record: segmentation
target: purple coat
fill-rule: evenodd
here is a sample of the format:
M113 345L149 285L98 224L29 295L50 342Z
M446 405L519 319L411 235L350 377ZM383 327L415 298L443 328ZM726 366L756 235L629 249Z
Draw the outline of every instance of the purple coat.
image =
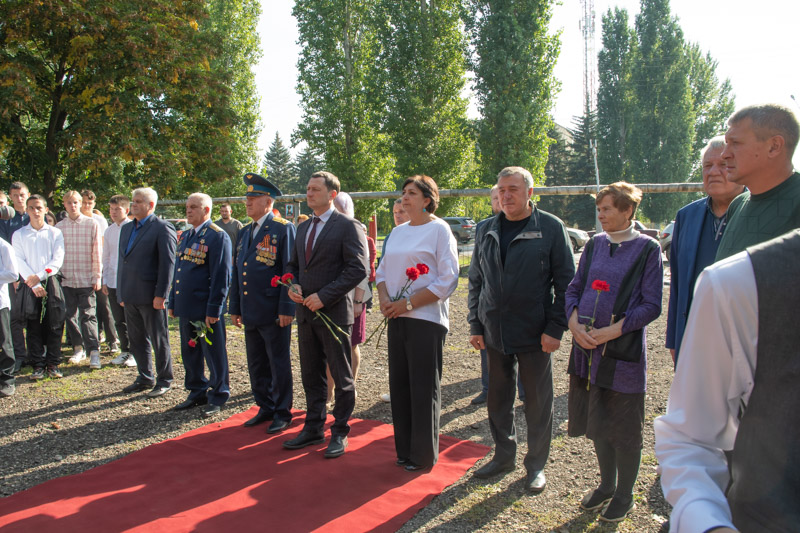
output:
M610 253L611 243L604 232L594 237L593 254L585 292L583 283L586 258L586 249L581 257L576 274L566 291L566 312L568 318L577 306L580 323L585 324L589 322L594 310L597 292L590 289L592 281L599 280L608 282L611 291L599 293L594 328L601 328L610 325L614 304L623 278L633 265L650 238L642 234L634 240L621 243L612 257ZM611 389L623 393L643 393L646 389L646 326L660 315L662 307L663 268L660 248L655 248L648 256L642 276L636 283L629 303L622 329L623 334L644 328L641 360L636 363L617 360ZM574 374L584 378L589 377L588 358L574 343L572 351ZM604 345L600 345L592 353L591 383L595 384L599 364Z

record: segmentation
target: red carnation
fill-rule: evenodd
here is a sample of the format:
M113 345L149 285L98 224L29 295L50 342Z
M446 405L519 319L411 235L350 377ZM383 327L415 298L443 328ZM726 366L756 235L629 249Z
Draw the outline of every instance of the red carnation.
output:
M291 273L285 273L281 278L281 282L287 284L291 283L294 277Z
M412 281L416 280L419 276L421 271L414 267L409 267L406 271L407 278Z
M429 268L426 264L422 263L418 263L416 266L417 269L421 275L425 275L429 273Z
M46 268L45 271L47 274L51 274L52 273L52 269L48 268Z
M593 290L605 292L609 292L610 291L610 287L608 283L608 282L601 280L596 280L592 282L591 289Z
M193 348L195 347L197 343L196 342L194 339L190 339L188 342L188 345Z
M280 277L276 275L271 279L271 285L272 287L276 287L279 285Z

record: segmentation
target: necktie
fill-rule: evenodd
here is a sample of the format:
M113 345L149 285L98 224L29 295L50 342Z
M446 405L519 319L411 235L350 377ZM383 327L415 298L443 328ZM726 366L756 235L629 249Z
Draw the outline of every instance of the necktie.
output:
M254 222L251 235L251 244L255 239L255 235L257 234L259 227L258 223L256 222Z
M312 227L307 239L305 255L306 262L310 259L312 253L314 241L316 233L317 223L321 220L316 216L312 218Z
M190 229L191 230L186 231L186 235L184 239L185 242L188 242L194 235L194 228Z

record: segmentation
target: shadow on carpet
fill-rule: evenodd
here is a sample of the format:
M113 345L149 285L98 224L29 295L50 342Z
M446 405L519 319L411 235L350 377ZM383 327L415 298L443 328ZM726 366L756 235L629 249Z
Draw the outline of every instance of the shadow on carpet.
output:
M285 450L281 443L299 434L305 414L297 411L290 430L275 436L265 434L265 425L245 429L241 424L256 413L256 408L143 449L117 460L76 475L55 479L0 500L0 530L7 532L139 531L200 532L223 531L235 533L254 531L308 532L394 532L447 487L456 481L490 449L482 445L445 436L441 436L439 463L430 471L412 474L396 466L392 426L375 421L352 419L347 454L337 459L326 459L322 456L328 442L298 450Z

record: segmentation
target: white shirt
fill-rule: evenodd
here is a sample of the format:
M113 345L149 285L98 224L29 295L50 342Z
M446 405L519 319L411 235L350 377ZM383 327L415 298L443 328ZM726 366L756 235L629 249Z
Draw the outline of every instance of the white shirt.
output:
M662 469L662 487L666 498L674 507L670 522L671 532L703 532L714 527L733 527L730 509L724 493L729 481L728 465L723 450L733 449L739 423L738 415L742 402L747 403L753 390L758 336L757 292L752 265L745 251L705 268L698 278L666 413L654 421L656 441L655 452Z
M97 213L92 213L92 218L97 223L100 230L100 234L103 235L105 231L109 226L107 221L104 216L96 214Z
M10 309L10 300L8 288L8 284L18 280L19 276L19 272L13 247L3 239L0 239L0 285L0 309ZM20 231L19 229L14 235Z
M103 284L112 289L116 289L117 285L117 272L118 262L119 240L122 226L132 221L126 217L120 225L114 222L105 230L102 258L103 269L102 273L103 279Z
M376 284L384 283L390 297L395 298L407 280L406 269L424 262L429 268L429 273L421 276L411 284L407 297L426 288L438 297L438 301L406 311L400 316L426 320L440 324L449 329L449 317L448 298L457 287L459 274L458 253L455 239L447 223L437 217L430 222L417 226L412 226L407 222L392 229L392 246L387 248L376 272Z
M307 247L308 239L314 226L313 218L317 218L320 221L316 223L316 232L314 236L314 240L312 244L312 250L321 231L325 224L332 214L335 208L332 205L326 212L319 216L314 215L309 221L310 225L305 237L305 245Z
M62 267L65 253L63 234L59 229L45 223L40 230L36 230L29 224L16 231L12 238L13 248L15 252L18 271L22 278L26 279L31 275L37 275L42 281L48 277L47 269L51 270L50 276L58 273ZM35 287L41 287L41 283Z

